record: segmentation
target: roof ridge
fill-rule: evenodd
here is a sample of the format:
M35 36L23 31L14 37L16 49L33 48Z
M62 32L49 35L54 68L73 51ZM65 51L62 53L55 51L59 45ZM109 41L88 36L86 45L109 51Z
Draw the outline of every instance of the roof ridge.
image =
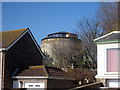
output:
M29 66L29 68L40 68L40 67L44 68L44 65L38 65L36 66Z

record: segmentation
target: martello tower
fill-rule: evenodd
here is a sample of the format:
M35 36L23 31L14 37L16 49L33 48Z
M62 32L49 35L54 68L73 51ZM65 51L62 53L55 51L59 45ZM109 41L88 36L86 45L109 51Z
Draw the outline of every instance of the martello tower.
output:
M51 49L54 49L54 47L67 45L67 46L74 42L75 41L76 42L77 40L77 42L81 40L78 39L78 35L73 33L61 31L62 32L51 33L53 34L46 35L46 37L41 40L41 49L43 52L44 53L48 55L53 58ZM66 49L67 51L67 48Z

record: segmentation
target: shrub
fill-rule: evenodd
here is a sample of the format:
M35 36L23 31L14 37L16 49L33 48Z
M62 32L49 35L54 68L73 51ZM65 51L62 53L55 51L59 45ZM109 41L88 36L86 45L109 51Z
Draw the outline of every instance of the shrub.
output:
M77 80L75 81L81 81L82 83L86 83L86 79L90 82L95 82L95 79L96 71L95 71L88 69L80 68L76 68L74 69L70 72L70 74L71 76Z

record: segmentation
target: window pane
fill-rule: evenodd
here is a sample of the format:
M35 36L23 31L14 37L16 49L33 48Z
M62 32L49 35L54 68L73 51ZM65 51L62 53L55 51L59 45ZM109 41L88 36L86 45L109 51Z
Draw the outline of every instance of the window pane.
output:
M40 85L35 85L36 87L40 87Z
M110 72L117 72L118 70L117 66L118 68L118 49L108 49L107 52L107 71Z
M62 34L63 37L66 37L66 34Z
M29 85L29 87L33 87L33 85Z

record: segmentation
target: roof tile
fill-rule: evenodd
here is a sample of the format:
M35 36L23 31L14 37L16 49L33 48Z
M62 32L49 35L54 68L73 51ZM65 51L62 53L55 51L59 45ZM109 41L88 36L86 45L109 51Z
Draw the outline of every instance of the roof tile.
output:
M39 66L32 66L21 68L20 68L14 76L45 76L58 77L67 78L71 78L70 75L69 75L61 69L52 67L48 67L43 65Z
M26 29L21 29L8 31L4 31L0 32L0 48L6 48L7 47L11 44L21 35L22 35L22 33L26 31L28 28L24 28Z

